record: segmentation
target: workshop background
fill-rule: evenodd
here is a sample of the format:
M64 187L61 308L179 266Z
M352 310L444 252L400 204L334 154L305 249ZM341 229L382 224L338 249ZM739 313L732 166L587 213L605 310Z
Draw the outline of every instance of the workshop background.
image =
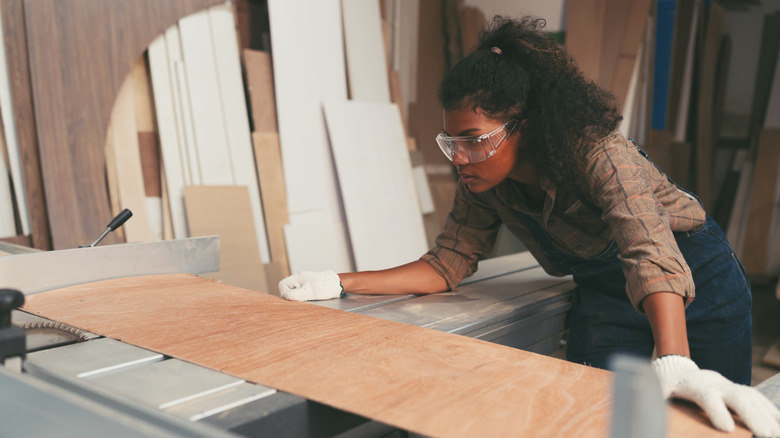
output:
M780 271L780 87L780 0L393 0L263 1L169 0L0 0L3 42L0 57L0 173L0 240L41 250L66 249L90 243L124 207L133 210L133 218L105 239L103 244L152 241L219 234L221 238L221 270L207 277L261 292L277 294L277 281L295 271L332 269L338 272L383 268L417 259L431 244L449 211L457 176L433 140L441 128L441 109L435 96L442 74L470 50L482 25L495 14L546 17L548 31L566 46L587 76L614 93L625 117L620 130L645 148L656 163L681 185L696 192L724 229L754 283L756 342L754 384L775 374L780 366L777 278ZM522 245L503 229L493 256L523 251Z

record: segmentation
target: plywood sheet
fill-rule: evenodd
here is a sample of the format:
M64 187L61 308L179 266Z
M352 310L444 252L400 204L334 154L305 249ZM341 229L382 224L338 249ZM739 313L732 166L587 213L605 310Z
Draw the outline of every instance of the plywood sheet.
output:
M267 291L265 273L256 244L255 232L247 187L241 186L186 186L184 190L185 203L190 233L193 237L220 235L220 272L213 274L203 276L256 291Z
M341 201L334 167L332 162L321 104L324 100L345 100L347 96L340 0L328 0L312 2L304 0L269 0L268 5L272 47L275 96L284 174L291 224L303 224L317 226L331 236L343 235L345 219L341 210ZM312 246L306 249L310 253L306 257L313 260L330 260L333 266L351 266L349 259L333 259L348 252L346 240L332 242L335 247ZM288 254L292 253L288 244Z
M109 2L97 2L90 0L25 0L23 13L28 46L31 86L34 100L35 118L45 192L53 242L54 248L71 248L93 238L95 231L103 229L110 212L104 177L105 167L103 148L109 116L119 87L134 63L153 39L182 16L215 3L219 0L120 0ZM105 243L117 242L110 234Z
M410 262L418 258L428 250L421 211L399 112L395 104L349 101L328 101L323 104L346 215L350 238L357 271L385 269Z
M608 435L612 378L609 372L456 335L302 303L288 301L183 274L109 280L52 291L30 297L23 308L29 312L243 378L421 434L431 436L547 436L602 437ZM669 410L669 436L712 436L713 430L703 418L674 408ZM749 436L748 432L739 427L733 436Z
M349 85L349 96L353 100L390 103L390 96L387 60L378 1L352 0L342 0L345 45Z

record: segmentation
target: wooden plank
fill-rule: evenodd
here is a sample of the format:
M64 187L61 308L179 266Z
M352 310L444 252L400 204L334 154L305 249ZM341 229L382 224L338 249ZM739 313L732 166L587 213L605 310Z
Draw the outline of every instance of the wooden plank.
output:
M243 54L246 72L246 81L249 94L254 131L267 133L272 132L278 132L276 114L276 106L274 98L274 90L272 72L271 56L268 52L246 49Z
M209 185L230 185L235 183L229 145L226 135L225 117L218 87L219 81L216 64L215 50L208 11L203 10L180 19L178 25L181 37L181 47L184 63L195 137L201 180L198 184Z
M691 19L691 26L689 32L684 68L679 99L679 108L674 110L677 114L677 118L673 124L675 131L674 140L678 142L683 142L687 140L688 119L690 110L692 89L693 87L692 81L693 75L696 44L696 37L701 7L701 3L697 1L694 6L693 16Z
M300 396L425 436L555 436L604 437L608 432L611 409L612 373L496 344L447 333L303 303L293 302L184 274L117 279L65 288L28 297L24 310L68 324ZM714 432L704 416L672 405L667 410L669 436L711 436ZM734 437L750 436L749 432L738 424Z
M212 36L214 42L219 94L225 125L227 142L235 184L248 187L261 261L265 263L270 262L270 257L263 209L255 164L251 134L242 77L238 44L232 7L225 4L208 9Z
M106 179L112 217L116 217L122 210L121 205L121 201L119 195L117 170L116 167L117 162L115 154L114 139L113 129L110 123L107 130L107 135L105 148L106 160ZM120 241L125 242L124 228L120 227L115 232ZM84 242L85 245L92 242Z
M264 268L260 260L260 256L256 243L255 231L248 191L246 187L240 186L188 186L183 189L189 229L192 237L220 235L220 272L213 274L207 274L202 276L252 290L266 292L267 286Z
M8 70L8 75L11 88L13 123L5 127L11 137L15 137L21 160L26 202L29 214L32 244L35 248L45 250L51 249L51 237L48 222L48 216L44 193L34 111L23 6L23 0L0 0L3 34Z
M675 132L680 129L677 124L680 116L678 110L683 109L682 101L686 96L682 91L686 78L687 66L692 62L691 39L695 38L694 30L697 22L696 11L698 0L676 0L675 20L672 43L666 125L668 131Z
M390 96L388 70L386 59L386 53L382 32L381 17L378 0L342 0L342 9L344 32L344 38L349 86L349 96L353 100L390 103Z
M199 155L196 143L196 136L194 131L192 110L190 100L188 83L181 46L181 39L178 26L173 26L165 31L165 40L168 57L169 70L172 77L171 82L177 118L177 124L179 131L180 155L185 172L184 176L186 185L196 185L201 183L202 179L199 161Z
M283 167L291 224L307 224L322 227L322 231L332 236L347 236L344 232L345 222L335 172L330 153L321 102L328 100L345 100L347 96L340 4L339 0L326 0L312 3L304 0L269 0L268 5L273 51L274 84ZM332 242L336 247L311 246L307 248L311 260L330 260L334 269L345 266L352 270L350 258L333 259L349 252L346 240ZM288 254L293 254L288 244Z
M153 240L149 217L147 210L145 186L138 140L138 132L136 125L133 84L132 76L128 76L119 91L115 105L111 115L112 140L108 146L114 149L111 155L116 161L114 165L120 209L129 208L133 213L133 218L125 223L124 227L126 242L147 242ZM94 233L99 233L103 229L96 229Z
M417 259L428 250L417 193L399 112L395 104L351 101L330 101L323 104L346 214L351 244L357 270L378 270L400 265Z
M605 16L607 5L607 0L569 0L566 5L566 33L565 46L568 52L573 56L584 76L592 81L598 81L600 77L601 59L603 47L605 24Z
M120 0L109 2L97 2L89 0L24 0L24 10L36 124L46 199L54 248L71 248L93 238L96 230L104 229L110 210L105 188L103 148L109 116L117 91L132 66L152 40L180 17L218 2L218 0ZM110 234L104 243L116 242Z
M744 237L744 247L751 250L743 252L741 260L748 274L766 274L767 260L772 222L778 214L778 207L775 203L776 192L776 184L780 175L780 129L767 129L762 132L759 143L754 168L754 174L748 202L747 221Z
M289 218L280 151L278 134L270 132L254 132L253 137L256 163L260 180L260 186L264 205L266 226L267 230L271 261L278 264L281 271L286 276L290 275L290 270L286 245L284 237L284 226L289 223Z
M696 193L706 208L712 208L714 200L712 196L712 157L715 144L715 132L713 104L716 90L715 73L721 38L720 34L723 21L724 11L723 7L717 3L712 3L709 8L708 18L699 61L699 77L697 78L698 88L696 132Z
M151 197L161 197L161 184L159 150L156 133L152 132L138 132L138 140L139 150L142 168L142 174L144 183L145 195Z
M0 237L9 237L17 235L17 231L14 212L13 192L10 182L11 177L8 166L4 158L0 155Z
M161 35L150 44L148 51L150 70L150 76L152 83L160 145L162 170L165 174L165 191L173 234L174 238L184 238L188 236L183 199L183 187L188 181L189 168L186 164L186 150L183 127L179 122L177 111L178 98L174 72L171 71L165 35Z
M2 129L0 133L3 137L4 159L9 172L12 184L9 189L14 191L11 197L12 202L3 208L8 212L1 216L6 219L8 213L11 213L11 224L16 228L15 219L19 222L20 233L24 235L30 235L30 221L25 194L23 172L19 148L17 142L13 114L10 78L5 48L5 44L0 44L0 113L2 124ZM0 20L0 34L2 34L2 20Z
M162 239L167 240L174 239L175 235L173 223L173 218L171 213L170 198L167 188L167 179L165 173L165 169L161 167L161 197L162 219Z

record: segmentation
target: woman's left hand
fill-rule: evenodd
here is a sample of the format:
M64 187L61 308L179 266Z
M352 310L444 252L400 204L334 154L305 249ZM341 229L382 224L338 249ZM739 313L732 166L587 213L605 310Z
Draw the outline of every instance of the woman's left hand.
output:
M701 369L688 357L677 355L667 355L654 360L652 366L659 378L662 390L665 398L676 397L692 401L701 407L710 419L714 427L720 430L729 432L734 430L734 421L729 409L733 410L744 422L754 435L761 437L780 437L780 411L773 403L757 390L749 386L734 383L715 371Z

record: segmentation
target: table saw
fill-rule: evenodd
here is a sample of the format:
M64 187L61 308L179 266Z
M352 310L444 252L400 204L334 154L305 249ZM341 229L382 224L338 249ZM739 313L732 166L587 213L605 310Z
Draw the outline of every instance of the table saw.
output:
M23 374L1 369L0 386L11 389L0 394L2 409L4 436L29 436L31 423L43 431L53 431L59 436L77 436L104 431L127 431L129 436L138 436L138 430L148 431L149 436L326 436L383 436L400 432L396 428L295 396L137 347L40 318L17 309L11 313L14 325L28 328L28 345ZM566 331L566 316L571 304L571 279L548 277L527 252L481 261L478 273L465 281L453 292L424 296L371 296L351 294L339 299L314 303L323 306L457 334L546 354L560 350ZM36 253L13 247L0 248L15 254L0 257L0 273L10 287L19 288L29 295L72 284L110 278L162 272L206 273L219 264L212 237L176 242L103 246L89 249ZM54 275L29 276L31 267L44 265L60 267ZM137 258L139 252L157 255L153 261L144 257L117 268L117 260ZM76 258L83 269L62 268L62 256ZM110 269L100 264L111 263Z

